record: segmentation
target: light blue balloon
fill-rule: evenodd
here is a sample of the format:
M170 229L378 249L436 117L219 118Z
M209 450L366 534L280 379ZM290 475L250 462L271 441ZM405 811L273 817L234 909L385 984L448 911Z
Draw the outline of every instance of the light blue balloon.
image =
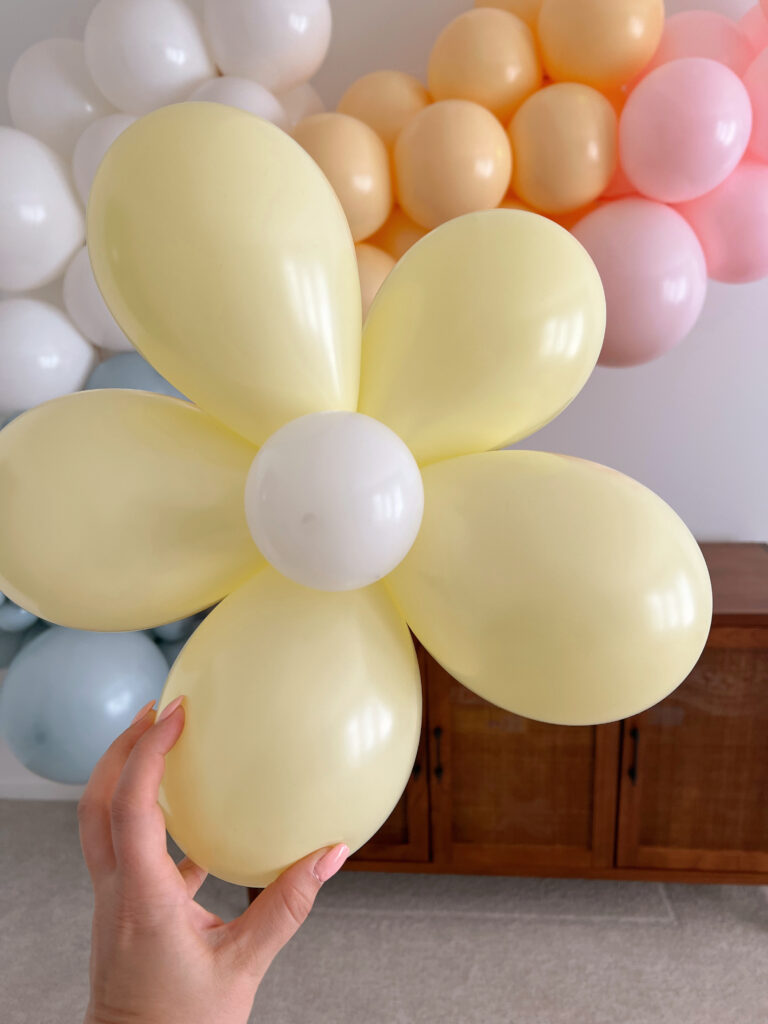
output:
M0 605L2 605L6 600L6 599L5 595L1 592L0 593Z
M156 627L152 631L158 640L172 642L170 641L186 640L194 631L201 620L200 615L195 615L180 620Z
M0 631L12 633L22 632L28 629L38 621L38 617L15 604L6 598L0 606Z
M126 352L112 356L97 366L86 382L85 389L122 388L142 390L186 400L186 398L153 368L142 356L135 352Z
M4 669L8 667L24 645L27 633L18 633L0 632L0 669Z
M153 642L143 633L91 633L53 626L35 639L14 658L0 692L0 732L15 755L29 769L42 777L66 783L84 783L109 745L130 723L138 708L159 697L168 673L166 660Z
M169 668L172 667L176 659L187 642L185 638L181 640L160 642L158 646L164 657Z

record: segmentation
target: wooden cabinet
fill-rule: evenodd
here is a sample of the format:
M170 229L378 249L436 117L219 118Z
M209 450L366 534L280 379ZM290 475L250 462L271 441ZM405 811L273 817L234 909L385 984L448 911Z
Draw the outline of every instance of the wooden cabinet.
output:
M510 714L484 701L456 682L433 659L426 659L432 772L431 777L433 858L445 870L486 870L502 863L507 869L568 866L610 866L613 856L616 804L616 775L609 769L615 764L619 746L619 725L572 728L542 724Z
M349 866L364 869L633 878L768 882L768 547L757 545L703 545L713 582L715 613L708 645L690 677L663 703L625 722L593 727L550 726L521 718L490 705L456 682L425 652L419 651L426 697L424 731L414 776L395 812L375 838L355 856Z

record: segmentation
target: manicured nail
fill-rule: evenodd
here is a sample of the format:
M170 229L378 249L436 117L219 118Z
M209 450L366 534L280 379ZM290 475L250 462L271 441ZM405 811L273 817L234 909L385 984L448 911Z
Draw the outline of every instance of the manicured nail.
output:
M334 847L321 857L314 867L313 872L318 881L324 883L339 871L350 854L349 848L345 844L341 844Z
M163 721L170 717L174 712L182 703L184 699L184 695L180 695L168 704L160 713L157 719L158 723Z
M137 712L132 721L132 725L137 723L145 717L154 707L155 701L151 700L145 705Z

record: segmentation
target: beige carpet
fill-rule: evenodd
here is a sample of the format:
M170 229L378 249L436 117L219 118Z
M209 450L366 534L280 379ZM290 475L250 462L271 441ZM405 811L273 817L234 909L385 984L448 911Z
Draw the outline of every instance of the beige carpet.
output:
M328 883L309 922L275 964L258 995L252 1020L261 1024L685 1024L765 1024L768 1019L768 901L765 890L749 887L360 874L349 872ZM73 804L0 801L0 1018L4 1024L79 1024L85 1003L90 907L88 879L80 860ZM233 916L244 907L244 891L209 879L201 900L222 915Z

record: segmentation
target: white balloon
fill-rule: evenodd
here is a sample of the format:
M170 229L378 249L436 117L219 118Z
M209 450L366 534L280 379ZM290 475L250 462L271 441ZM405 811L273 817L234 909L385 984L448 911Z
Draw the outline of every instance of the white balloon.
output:
M56 397L81 389L96 363L96 353L60 310L50 304L27 298L12 298L0 302L0 414L20 412Z
M75 146L72 161L73 176L77 189L84 204L87 204L91 186L97 170L108 149L120 134L137 119L133 116L121 112L98 119L88 126L79 138Z
M274 124L283 129L288 128L288 120L284 108L274 95L263 86L253 80L234 76L220 76L212 79L197 88L189 98L195 100L219 103L242 109Z
M98 347L116 351L128 351L133 349L132 344L115 321L100 293L93 274L87 249L83 247L76 255L67 270L63 285L63 296L65 308L71 319L82 335Z
M14 128L0 126L0 289L13 292L35 289L49 283L62 274L71 257L83 243L85 230L82 210L70 182L65 166L59 156L43 142Z
M224 74L252 78L276 93L286 91L312 77L325 59L331 36L331 12L328 0L204 0L205 29L216 63Z
M298 583L320 590L338 591L367 586L389 573L406 555L419 532L423 511L423 486L419 468L405 443L382 422L358 413L331 411L309 414L287 423L271 436L256 455L248 475L245 492L246 517L252 536L263 555L277 570Z
M144 114L158 107L184 100L195 87L217 73L207 52L198 17L180 0L100 0L90 15L85 31L85 52L87 65L95 82L107 98L121 111L136 114Z
M75 143L86 127L96 118L109 113L112 107L97 88L86 68L83 43L72 39L54 38L38 42L25 51L17 61L11 72L8 89L8 102L12 121L15 126L41 139L67 158L71 155Z
M285 111L288 121L289 127L293 127L306 117L325 111L325 104L313 86L309 83L303 83L279 95L278 99Z

